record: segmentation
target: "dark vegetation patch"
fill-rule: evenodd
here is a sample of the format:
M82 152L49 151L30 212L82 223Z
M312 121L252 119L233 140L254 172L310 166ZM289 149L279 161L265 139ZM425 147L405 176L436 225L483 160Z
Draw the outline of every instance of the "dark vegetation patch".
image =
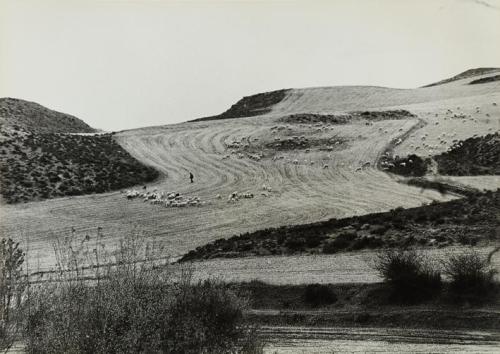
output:
M448 291L451 283L443 281L441 289L432 292L432 296L420 301L404 302L395 299L392 288L387 282L368 284L322 284L321 287L336 295L336 302L313 306L304 299L308 288L317 287L317 284L285 285L277 285L269 284L258 281L253 281L246 283L237 283L231 284L231 288L247 297L252 309L259 310L246 315L249 321L257 324L270 325L343 326L368 326L416 328L443 328L500 329L500 315L491 311L484 311L481 306L486 303L472 303L473 307L463 303L450 302ZM499 296L497 291L490 297L487 303L489 307L498 305ZM419 297L420 289L416 289L415 297Z
M445 175L463 176L472 175L500 175L500 134L496 133L480 137L473 137L459 142L451 147L450 150L434 157L438 164L438 173Z
M305 289L303 297L304 297L304 302L309 305L313 307L318 307L324 305L329 305L335 303L337 299L336 295L328 285L320 284L308 284Z
M385 111L365 111L353 112L354 115L361 118L371 121L392 120L403 119L414 118L418 117L416 115L406 110L389 110Z
M17 130L22 130L41 133L91 133L96 131L81 120L73 116L48 109L36 103L12 98L0 98L0 122L6 126L13 127Z
M475 80L474 80L468 83L471 85L476 84L480 84L492 82L499 81L500 79L500 75L493 75L495 76L491 76Z
M446 180L441 179L437 180L429 180L424 177L414 177L416 178L411 178L403 182L409 185L419 187L423 189L432 189L437 191L444 195L445 194L453 194L465 196L472 196L476 195L477 191L475 189L465 186L456 185L451 183L447 183Z
M462 79L470 77L482 75L487 74L493 72L500 71L500 68L477 68L473 69L470 69L459 74L451 78L445 79L435 83L433 83L422 87L430 87L444 84Z
M431 264L429 260L421 254L413 250L395 249L387 249L378 254L375 264L375 268L381 275L390 290L389 299L391 302L404 303L417 303L429 300L440 293L442 286L441 275L435 264Z
M316 123L333 124L345 124L349 123L352 119L352 115L347 114L343 115L323 114L302 113L298 114L294 114L290 115L280 118L280 122L291 124L312 124Z
M272 106L282 101L286 96L290 89L281 89L283 90L272 91L244 97L232 106L226 111L218 115L196 119L191 121L200 121L215 120L246 117L261 115L268 113L272 110Z
M398 157L392 158L386 157L382 158L380 163L383 169L396 174L409 177L419 177L424 176L427 172L430 161L429 159L424 159L417 155L413 154L406 157Z
M438 166L438 172L443 175L458 176L495 175L500 175L500 134L496 133L480 137L473 137L456 143L446 152L440 154L433 157ZM384 170L407 177L421 177L426 174L431 163L429 158L424 159L417 155L413 154L406 157L391 157L387 154L380 159L380 167Z
M269 142L264 145L265 148L277 151L281 151L300 150L312 148L319 148L320 150L331 151L346 147L345 146L346 140L342 138L336 138L312 139L304 137L290 138Z
M492 252L487 257L479 255L476 251L470 251L453 255L443 261L444 268L444 272L450 280L449 290L448 288L449 295L453 301L463 303L479 303L486 302L494 298L498 291L499 287L494 278L498 271L491 266L491 257L498 249Z
M345 124L362 119L370 121L392 120L414 118L417 116L406 110L388 110L386 111L357 111L344 114L322 114L302 113L289 115L281 118L280 121L284 123L293 124L313 124L317 123L330 124Z
M409 209L397 208L387 212L337 219L309 224L271 228L243 234L226 239L220 239L191 251L180 260L187 261L213 258L276 255L305 254L327 254L364 249L407 247L414 245L436 247L442 247L457 244L473 245L481 243L488 243L497 239L498 215L500 211L500 191L480 193L470 193L468 197L447 202L428 205Z
M23 202L65 196L99 193L116 190L151 181L158 177L158 172L152 168L143 165L124 150L113 138L111 134L88 136L49 133L43 134L14 132L2 132L4 139L0 141L0 155L1 191L4 198L8 203Z

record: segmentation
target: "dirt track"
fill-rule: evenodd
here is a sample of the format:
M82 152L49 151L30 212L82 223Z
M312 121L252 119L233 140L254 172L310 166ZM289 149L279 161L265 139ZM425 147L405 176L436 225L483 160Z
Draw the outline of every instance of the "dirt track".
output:
M422 330L379 328L349 328L297 327L264 327L261 332L272 339L265 349L266 353L368 353L378 352L389 353L497 353L500 345L500 339L498 334L484 331L464 331Z
M214 239L268 227L311 222L329 218L383 211L399 206L410 207L437 200L447 200L451 198L432 191L425 191L399 183L387 174L375 168L377 158L390 141L410 130L418 123L417 119L380 121L367 126L364 122L324 127L306 126L291 126L273 134L271 129L282 114L297 112L319 112L376 108L388 106L409 109L428 122L426 129L438 132L456 127L463 137L498 129L498 116L493 114L487 122L481 112L480 122L473 122L474 130L456 120L447 120L445 124L437 126L433 120L447 109L455 109L457 102L474 110L477 105L484 110L495 109L491 102L500 101L500 84L496 82L482 85L460 86L460 81L438 87L412 90L397 90L368 87L364 88L326 89L295 90L267 116L183 124L146 128L122 132L116 135L118 142L136 158L160 170L165 176L147 188L201 197L208 205L186 208L165 208L135 200L129 201L119 192L88 196L66 198L16 205L1 205L0 237L13 237L25 242L28 234L31 267L45 268L53 263L51 240L58 236L68 235L71 227L75 227L77 235L83 237L86 232L94 233L98 226L103 227L104 241L112 243L134 228L148 235L162 240L169 250L169 256L176 256ZM315 139L338 137L348 139L347 147L336 151L290 151L282 153L284 159L274 161L268 157L257 161L231 153L225 146L234 139L250 137L250 142L258 149L260 143L278 137L282 139L300 134ZM234 191L255 193L255 198L228 204L227 196ZM263 183L273 188L268 197L260 195ZM404 141L396 151L402 153L411 149ZM189 184L189 170L195 174L195 183Z

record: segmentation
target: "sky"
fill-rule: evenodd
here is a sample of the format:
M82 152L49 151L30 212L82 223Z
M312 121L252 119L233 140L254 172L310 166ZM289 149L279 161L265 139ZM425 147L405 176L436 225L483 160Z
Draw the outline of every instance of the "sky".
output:
M243 96L284 88L348 85L370 85L403 88L414 88L450 77L471 68L500 66L500 0L412 0L250 1L70 0L0 0L0 97L15 97L37 102L49 108L75 115L94 127L111 131L180 122L223 112Z

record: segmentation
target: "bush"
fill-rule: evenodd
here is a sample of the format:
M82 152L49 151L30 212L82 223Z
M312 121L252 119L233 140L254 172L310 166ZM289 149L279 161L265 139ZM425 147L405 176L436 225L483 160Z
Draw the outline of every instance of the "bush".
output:
M327 242L323 245L323 253L328 254L332 254L344 249L348 248L351 244L352 241L356 239L357 235L356 231L352 230L353 231L345 231L336 236L334 240Z
M328 305L337 302L337 297L333 291L326 285L318 284L310 284L305 287L303 298L305 303L315 307L322 305Z
M159 252L158 247L142 246L140 238L130 238L122 241L116 253L111 257L105 253L100 254L100 246L88 253L85 245L95 245L88 236L82 241L74 243L62 239L57 246L56 259L60 266L58 282L39 284L30 297L29 306L30 310L26 315L26 343L28 352L45 353L197 353L259 352L262 348L254 330L243 323L243 311L246 303L237 297L226 284L212 280L196 283L192 282L190 271L180 271L154 261L155 257L147 252ZM95 256L87 262L81 261L90 254ZM95 273L92 282L87 281L91 271ZM108 266L102 266L103 259Z
M176 297L168 312L168 319L164 325L165 329L162 340L162 351L169 353L193 353L200 352L200 348L212 353L231 353L238 348L238 343L242 339L243 305L239 299L229 290L225 284L207 280L194 285L185 286Z
M399 302L410 303L415 303L427 300L438 294L442 286L441 275L422 255L412 250L384 250L378 254L375 263L375 268L381 275L384 280L391 288L391 300Z
M284 244L287 248L293 252L301 251L305 248L306 244L306 239L302 237L297 237L291 236L286 239L286 240Z
M460 254L453 255L443 262L443 273L450 278L449 293L453 300L472 302L482 302L492 295L497 287L494 278L497 272L490 264L488 257L479 255L476 251L471 250Z

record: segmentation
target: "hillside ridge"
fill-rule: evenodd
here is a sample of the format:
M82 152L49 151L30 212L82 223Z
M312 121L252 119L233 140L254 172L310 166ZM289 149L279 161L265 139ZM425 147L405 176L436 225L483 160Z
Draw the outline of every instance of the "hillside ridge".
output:
M47 108L37 103L20 99L8 97L0 98L0 125L13 128L17 130L21 129L27 131L39 133L92 133L97 131L80 119L74 116Z
M431 87L436 86L455 81L462 79L478 76L491 73L498 72L500 71L500 68L490 67L488 68L475 68L467 70L461 73L450 78L444 79L440 81L423 86L424 88L427 87Z
M488 67L490 68L476 68L470 69L452 77L414 89L404 89L394 88L372 85L353 85L331 86L296 88L284 89L266 92L245 96L230 107L229 109L218 115L199 118L189 121L194 122L248 117L264 115L273 112L277 112L285 114L290 113L316 113L307 111L301 112L288 112L286 108L289 103L294 104L302 99L309 96L311 92L318 92L323 91L322 95L332 103L330 107L317 107L317 111L343 111L346 106L351 106L353 96L358 103L357 109L362 110L377 108L375 106L365 107L364 102L368 102L370 96L379 96L385 94L390 102L386 105L399 105L409 102L399 102L398 98L406 92L442 85L466 78L472 78L491 73L500 72L500 68ZM471 84L492 82L497 80L488 78L482 78L470 82ZM344 105L342 93L349 97ZM418 100L410 103L422 102L422 100Z

